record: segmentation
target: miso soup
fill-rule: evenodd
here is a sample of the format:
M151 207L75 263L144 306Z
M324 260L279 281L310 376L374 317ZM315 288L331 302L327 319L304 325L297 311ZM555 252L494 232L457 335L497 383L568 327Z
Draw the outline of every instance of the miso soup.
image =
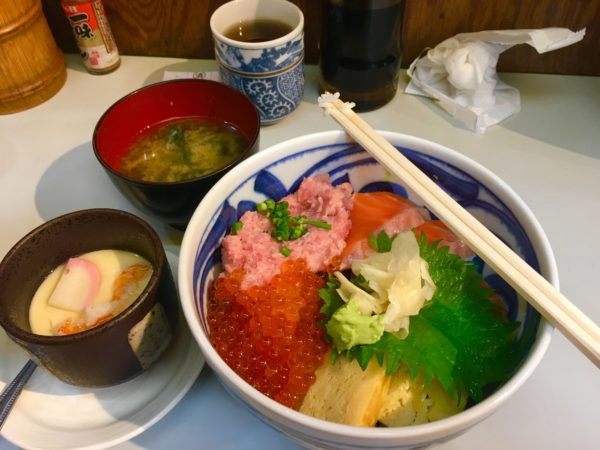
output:
M142 135L131 147L122 159L120 168L122 173L129 177L145 181L160 182L173 182L186 180L209 174L224 167L231 162L238 158L248 145L248 141L242 133L231 125L205 119L195 118L175 121L160 126Z

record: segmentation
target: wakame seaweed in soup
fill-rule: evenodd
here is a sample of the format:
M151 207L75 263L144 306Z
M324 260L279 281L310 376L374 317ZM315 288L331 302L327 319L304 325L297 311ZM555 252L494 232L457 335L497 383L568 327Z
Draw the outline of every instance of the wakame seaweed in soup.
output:
M144 181L163 182L173 182L186 180L209 174L225 166L237 158L247 145L248 141L237 129L227 124L206 119L194 118L170 122L143 134L131 147L121 160L121 170L126 176Z

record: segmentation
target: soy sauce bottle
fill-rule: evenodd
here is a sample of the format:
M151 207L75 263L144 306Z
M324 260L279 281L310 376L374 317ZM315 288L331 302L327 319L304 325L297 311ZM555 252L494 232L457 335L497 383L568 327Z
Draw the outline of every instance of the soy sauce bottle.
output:
M341 100L356 102L355 111L366 111L378 108L391 100L396 93L401 59L401 35L404 4L403 0L327 0L325 5L323 34L321 40L321 57L320 64L322 89L331 92L340 92Z

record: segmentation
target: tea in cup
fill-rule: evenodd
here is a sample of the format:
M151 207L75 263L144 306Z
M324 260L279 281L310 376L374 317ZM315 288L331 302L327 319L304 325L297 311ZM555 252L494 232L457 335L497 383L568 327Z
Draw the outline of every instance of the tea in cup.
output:
M284 118L296 109L302 100L304 89L303 63L304 53L303 31L304 17L299 8L287 0L234 0L219 7L211 16L210 23L215 45L215 56L219 66L220 77L223 82L248 96L259 110L262 125L274 123Z

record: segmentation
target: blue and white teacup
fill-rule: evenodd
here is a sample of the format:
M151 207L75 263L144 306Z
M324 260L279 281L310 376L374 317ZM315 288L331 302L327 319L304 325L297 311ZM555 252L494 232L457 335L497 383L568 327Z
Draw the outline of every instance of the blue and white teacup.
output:
M210 23L215 45L215 54L222 82L240 91L249 97L257 107L263 125L274 123L284 118L296 109L302 100L304 89L303 60L304 56L304 47L303 34L304 18L300 8L285 0L233 0L219 7L211 16ZM226 36L233 27L239 27L258 20L263 21L273 21L285 23L290 31L283 35L269 40L247 42Z

